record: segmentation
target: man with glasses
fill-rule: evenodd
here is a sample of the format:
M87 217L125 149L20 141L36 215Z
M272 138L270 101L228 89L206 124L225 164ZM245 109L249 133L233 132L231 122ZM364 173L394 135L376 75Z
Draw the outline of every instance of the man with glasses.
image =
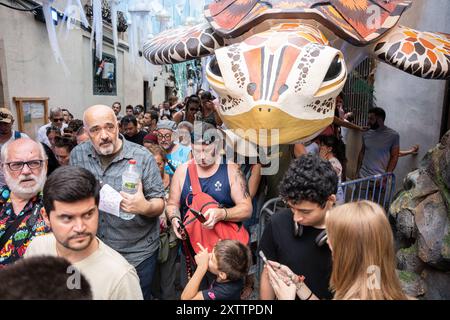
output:
M64 121L64 117L63 112L61 108L52 108L50 111L50 117L49 117L51 122L39 128L38 133L38 138L37 136L38 141L44 143L48 146L51 147L51 145L48 139L47 134L47 128L52 126L56 127L60 129L62 136L64 133L64 129L68 126Z
M40 213L42 206L42 189L46 180L47 166L47 158L42 145L28 138L23 138L8 142L1 148L1 158L2 168L5 176L6 184L0 191L0 268L12 263L21 258L24 254L30 242L34 237L45 234L49 231Z
M177 167L186 162L191 158L191 147L184 146L180 144L175 144L175 141L178 141L178 136L175 134L177 127L176 123L174 121L166 120L162 120L158 122L157 129L157 133L158 143L167 153L167 163L164 171L172 177L174 174Z
M28 136L24 133L19 132L12 129L14 123L14 119L12 114L10 110L6 108L0 108L0 148L7 142L22 138L28 138ZM6 184L5 183L3 172L0 168L0 187Z

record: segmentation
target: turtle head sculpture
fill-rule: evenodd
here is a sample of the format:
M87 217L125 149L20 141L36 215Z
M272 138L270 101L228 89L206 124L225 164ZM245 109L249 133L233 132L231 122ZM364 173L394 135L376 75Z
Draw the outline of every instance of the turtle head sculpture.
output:
M299 140L297 128L302 127L303 135L302 139L312 136L332 122L334 115L334 102L345 83L347 73L343 55L340 51L330 46L327 40L320 30L304 24L300 24L281 24L267 31L252 36L239 43L217 49L214 57L207 66L207 78L211 86L220 96L220 111L223 121L231 128L250 128L258 132L258 143L271 142L271 137L278 139L283 143ZM274 130L278 130L279 135L274 135Z
M214 55L206 67L207 81L219 95L219 113L226 126L240 136L259 145L286 144L310 140L333 122L336 97L344 86L348 72L360 61L370 55L401 70L416 76L429 79L446 79L450 77L450 36L442 33L423 32L398 25L398 21L403 12L411 5L411 1L399 0L327 0L272 0L268 1L248 0L224 0L215 2L205 7L205 17L209 23L167 31L150 40L144 47L144 56L154 64L176 63L209 55ZM245 132L257 130L257 135Z

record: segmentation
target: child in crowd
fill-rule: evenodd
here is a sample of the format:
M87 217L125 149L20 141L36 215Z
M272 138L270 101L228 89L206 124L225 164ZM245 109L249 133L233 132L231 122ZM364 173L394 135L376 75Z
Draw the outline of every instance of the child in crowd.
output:
M244 285L244 279L248 272L252 262L250 249L246 246L238 241L234 240L221 240L215 246L210 254L199 242L198 245L201 250L195 257L197 268L195 272L185 288L181 296L181 300L240 300L241 292ZM212 284L208 290L199 291L200 284L207 271L217 276L216 280Z

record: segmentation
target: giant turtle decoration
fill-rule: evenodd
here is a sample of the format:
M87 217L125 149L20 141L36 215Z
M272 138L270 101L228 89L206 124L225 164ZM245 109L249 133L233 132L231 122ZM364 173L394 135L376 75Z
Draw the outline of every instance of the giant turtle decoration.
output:
M424 32L398 25L399 18L411 5L411 1L399 0L265 0L226 0L214 2L205 7L205 16L208 23L166 31L147 42L144 48L144 56L154 64L176 63L208 55L215 55L207 66L207 80L220 97L219 114L229 129L256 129L268 135L246 135L242 130L235 133L261 145L294 143L312 138L333 122L335 102L345 83L347 72L368 55L373 55L384 62L413 75L429 79L448 79L450 75L450 35L436 32ZM278 141L271 139L270 132L279 129Z

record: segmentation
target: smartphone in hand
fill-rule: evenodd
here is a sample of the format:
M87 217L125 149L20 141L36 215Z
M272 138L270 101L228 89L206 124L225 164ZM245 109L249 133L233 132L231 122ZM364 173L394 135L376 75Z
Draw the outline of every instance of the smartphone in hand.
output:
M206 222L206 219L204 215L200 212L194 209L190 208L189 209L192 213L193 211L194 216L202 223Z
M268 268L271 268L273 271L273 269L269 262L268 261L268 260L262 250L260 250L259 253L258 253L261 258Z

